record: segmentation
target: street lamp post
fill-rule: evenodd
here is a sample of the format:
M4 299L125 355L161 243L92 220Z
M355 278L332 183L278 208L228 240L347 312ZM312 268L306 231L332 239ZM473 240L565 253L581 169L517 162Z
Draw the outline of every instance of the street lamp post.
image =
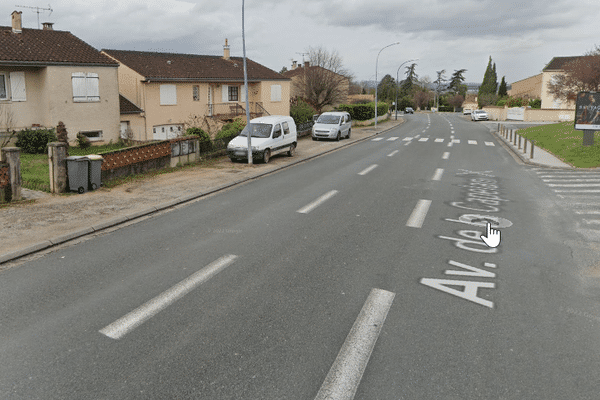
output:
M379 52L376 59L376 70L375 77L376 89L375 110L375 128L377 127L378 111L378 82L377 78L378 60L380 53L386 48L395 45L400 44L400 42L396 42L382 48Z
M245 44L244 14L244 5L245 1L242 0L242 26L243 48L243 62L244 82L246 113L246 126L248 127L247 132L247 147L248 165L252 165L253 163L251 141L250 117L249 106L248 80L247 75L246 49Z
M398 97L398 88L399 72L400 68L405 64L409 62L420 60L418 58L416 59L408 60L402 63L399 67L397 71L396 90L396 94L395 113L395 118L397 121Z

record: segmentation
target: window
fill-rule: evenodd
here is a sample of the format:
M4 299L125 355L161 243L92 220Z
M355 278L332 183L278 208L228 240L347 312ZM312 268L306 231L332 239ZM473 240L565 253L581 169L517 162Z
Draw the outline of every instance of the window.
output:
M160 85L160 105L176 105L177 103L176 89L176 85L169 84Z
M72 73L73 100L75 102L96 102L100 101L99 90L99 76L95 73Z
M238 92L239 88L236 86L228 86L228 101L235 102L239 101L238 100Z
M290 134L290 131L289 126L287 122L283 122L282 125L283 127L284 135L286 135Z
M198 101L200 100L199 87L198 85L194 85L193 88L193 99L194 101Z
M281 86L282 85L271 85L271 102L278 102L282 101Z
M91 141L101 141L102 139L102 131L81 131L83 132L78 132L85 136Z
M8 98L7 88L6 81L6 75L4 74L0 74L0 100L7 100Z

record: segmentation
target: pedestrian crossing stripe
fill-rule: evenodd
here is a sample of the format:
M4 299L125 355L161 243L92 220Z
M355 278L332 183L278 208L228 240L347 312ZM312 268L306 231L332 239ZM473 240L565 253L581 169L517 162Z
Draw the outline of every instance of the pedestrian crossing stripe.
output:
M428 141L429 138L421 138L417 141L421 142L425 142Z
M436 138L435 141L436 143L440 143L444 141L444 139L442 138Z
M496 145L492 142L484 142L486 146L494 146Z
M473 140L468 140L468 144L477 145L477 141Z
M410 137L407 137L402 140L404 141L410 141L414 138Z
M384 139L381 137L377 138L372 139L372 141L380 141Z
M386 140L388 141L394 141L398 139L400 137L391 137Z

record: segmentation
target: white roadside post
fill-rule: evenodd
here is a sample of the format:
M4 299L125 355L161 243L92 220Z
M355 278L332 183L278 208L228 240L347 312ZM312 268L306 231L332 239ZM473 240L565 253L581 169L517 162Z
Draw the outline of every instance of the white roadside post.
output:
M395 45L400 44L400 42L396 42L386 46L381 49L378 54L376 60L376 68L375 79L376 89L375 110L375 128L377 128L377 124L378 112L377 113L378 105L378 83L377 76L378 62L378 58L381 52L382 51L386 48Z
M245 98L246 112L246 116L247 136L248 158L248 165L252 165L253 163L252 155L251 138L250 122L249 101L247 70L246 55L245 39L244 20L244 7L246 1L242 0L242 26L243 48L243 59L244 81Z

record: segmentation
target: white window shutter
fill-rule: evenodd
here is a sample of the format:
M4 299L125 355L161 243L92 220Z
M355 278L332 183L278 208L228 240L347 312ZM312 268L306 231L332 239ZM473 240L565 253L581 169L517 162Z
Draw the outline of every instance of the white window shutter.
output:
M79 102L86 101L87 98L86 93L86 80L85 73L73 73L72 76L73 98L74 102Z
M281 101L281 85L271 85L271 102L277 102Z
M229 100L228 89L228 85L222 85L222 102L228 102Z
M100 101L99 88L99 78L98 74L94 73L88 73L86 79L86 92L88 101Z
M11 93L12 101L26 101L26 95L25 76L23 71L19 71L15 72L10 72Z
M245 85L242 85L240 88L240 94L241 92L240 100L241 102L245 102L246 100L246 94Z
M164 84L166 85L160 85L160 105L177 105L176 90L176 85Z

